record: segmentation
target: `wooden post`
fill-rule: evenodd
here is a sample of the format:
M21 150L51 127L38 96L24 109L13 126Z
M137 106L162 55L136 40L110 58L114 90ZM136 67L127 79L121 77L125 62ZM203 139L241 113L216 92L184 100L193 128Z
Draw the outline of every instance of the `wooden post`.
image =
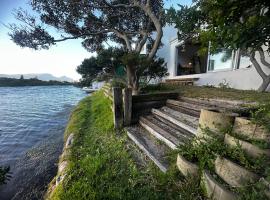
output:
M114 122L114 127L117 129L121 128L123 125L123 100L122 89L119 87L114 87L113 90L113 106Z
M126 88L122 91L124 91L123 99L124 107L124 124L125 126L129 126L131 124L132 110L132 89L130 88Z

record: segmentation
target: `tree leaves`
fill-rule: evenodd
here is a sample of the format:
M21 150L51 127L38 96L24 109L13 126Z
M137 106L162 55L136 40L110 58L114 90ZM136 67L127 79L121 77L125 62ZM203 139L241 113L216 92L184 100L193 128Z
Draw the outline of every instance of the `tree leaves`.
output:
M252 48L255 51L262 47L261 46L270 43L270 25L269 2L266 0L250 0L238 1L230 0L226 1L206 0L198 0L190 7L181 6L180 10L176 11L172 8L169 10L168 14L170 17L170 23L174 22L179 30L179 39L195 38L200 40L204 48L211 40L211 46L216 50L220 48L225 48L236 49L241 48L245 50ZM201 24L206 24L206 26L201 27ZM268 50L270 50L270 46L268 46ZM204 16L202 18L198 15Z

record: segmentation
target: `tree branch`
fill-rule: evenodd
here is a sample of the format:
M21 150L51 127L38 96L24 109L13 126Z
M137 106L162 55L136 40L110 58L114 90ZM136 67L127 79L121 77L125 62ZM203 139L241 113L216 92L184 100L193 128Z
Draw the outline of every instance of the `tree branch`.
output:
M125 8L134 8L139 6L136 4L132 4L134 5L130 4L114 4L114 5L108 2L106 1L108 0L103 0L103 2L107 7L116 8L122 7Z
M146 42L148 38L148 34L146 32L142 34L144 35L143 36L141 40L139 40L136 46L135 51L137 52L141 52L142 49Z
M115 29L110 30L116 34L116 35L124 40L126 44L128 51L132 51L132 48L128 37L125 33L121 33L121 32Z
M252 54L251 52L250 59L255 68L258 73L262 78L264 81L267 77L267 76L263 71L261 67L258 63L255 57L255 52L253 52Z
M157 51L163 35L162 26L159 19L154 14L149 6L146 6L140 5L141 9L147 14L152 21L156 29L157 33L154 44L148 56L149 59L153 59Z
M266 61L263 49L261 47L258 51L260 55L260 60L262 64L269 68L270 68L270 63L266 62Z

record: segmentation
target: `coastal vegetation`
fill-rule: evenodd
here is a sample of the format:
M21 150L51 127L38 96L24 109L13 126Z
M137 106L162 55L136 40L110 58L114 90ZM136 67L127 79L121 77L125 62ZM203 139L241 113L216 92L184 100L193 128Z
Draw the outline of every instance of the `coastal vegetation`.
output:
M52 193L47 195L47 199L130 199L186 199L184 200L202 199L202 191L194 179L185 180L173 164L166 174L163 173L141 154L129 140L123 130L117 131L113 129L113 120L110 100L105 97L101 91L100 91L81 101L73 112L65 133L65 138L68 138L69 134L74 134L74 142L68 159L69 161L66 178L60 183ZM170 152L167 157L174 158L176 153ZM171 162L175 163L175 158Z
M194 146L194 141L167 153L167 157L171 163L169 170L164 174L135 147L128 139L124 130L114 130L113 119L111 108L111 101L103 95L102 91L99 91L81 101L73 112L65 133L66 140L70 134L74 134L74 142L67 160L68 160L67 173L64 180L58 184L54 190L47 195L47 199L166 199L204 199L205 193L205 189L201 184L198 177L184 177L176 167L176 156L178 153L190 161L196 161L199 165L200 174L205 169L213 173L214 167L213 161L216 159L216 154L231 158L234 162L238 162L246 168L257 173L262 174L269 180L269 170L264 159L251 159L243 150L238 147L232 148L217 139L210 140L206 143L199 143ZM263 126L269 130L269 110L270 106L266 104L270 98L269 93L261 93L254 91L245 91L246 95L238 96L239 91L234 89L205 87L183 86L176 87L160 85L158 86L149 86L143 89L148 92L163 91L172 91L181 92L182 95L186 96L210 98L217 97L228 99L253 101L258 103L265 104L255 111L251 111L252 120L257 124ZM265 187L260 183L243 188L231 189L235 192L239 194L240 199L265 199L264 193ZM233 135L230 126L225 132ZM208 129L204 129L204 134L211 134ZM217 177L214 178L219 182L225 184ZM266 144L255 144L261 146Z
M25 79L21 77L20 79L10 78L0 77L0 87L11 87L28 86L44 86L61 85L73 85L73 83L67 82L53 81L55 80L47 81L43 81L36 78Z

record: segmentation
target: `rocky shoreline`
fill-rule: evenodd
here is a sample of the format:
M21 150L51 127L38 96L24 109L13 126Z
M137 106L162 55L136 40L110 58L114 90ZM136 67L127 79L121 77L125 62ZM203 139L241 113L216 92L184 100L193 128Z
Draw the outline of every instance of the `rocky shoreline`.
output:
M11 165L12 178L7 184L0 187L0 200L38 200L42 199L46 192L49 184L52 179L53 179L57 172L57 165L63 146L63 134L57 134L42 142L38 145L29 151L20 159Z
M45 199L49 198L50 199L51 194L52 194L59 184L60 183L65 179L66 175L66 171L68 164L68 156L70 153L70 149L73 143L74 139L74 134L72 133L70 133L64 145L62 153L59 159L57 174L56 175L49 185L47 192L45 196Z

